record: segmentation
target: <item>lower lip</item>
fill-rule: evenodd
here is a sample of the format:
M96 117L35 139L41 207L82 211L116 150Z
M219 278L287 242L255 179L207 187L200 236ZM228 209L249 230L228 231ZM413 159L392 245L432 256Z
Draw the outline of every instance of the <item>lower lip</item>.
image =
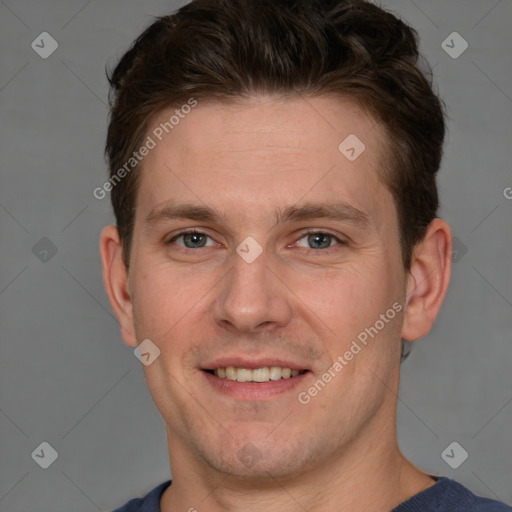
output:
M289 391L299 386L304 386L304 381L311 372L307 371L295 377L260 383L250 382L238 382L224 378L220 378L203 370L202 373L207 381L213 388L222 393L231 397L243 400L261 400L279 395Z

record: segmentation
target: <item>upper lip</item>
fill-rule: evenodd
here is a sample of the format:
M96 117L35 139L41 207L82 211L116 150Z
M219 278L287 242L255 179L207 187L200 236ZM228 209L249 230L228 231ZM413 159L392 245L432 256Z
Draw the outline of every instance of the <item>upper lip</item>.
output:
M275 367L289 368L292 370L306 370L308 369L306 365L288 360L271 357L252 359L241 357L223 357L201 366L203 370L212 370L218 368L231 366L240 368L251 369L276 366Z

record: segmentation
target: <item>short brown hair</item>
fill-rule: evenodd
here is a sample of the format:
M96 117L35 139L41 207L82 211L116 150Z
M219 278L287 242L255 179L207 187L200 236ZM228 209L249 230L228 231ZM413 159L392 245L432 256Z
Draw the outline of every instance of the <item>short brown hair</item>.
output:
M173 14L159 18L140 35L109 76L111 112L106 147L111 179L141 145L155 116L166 108L178 106L193 97L198 100L233 100L260 93L286 96L334 94L356 100L384 127L388 137L384 166L383 181L393 195L398 215L402 253L405 268L409 269L413 247L424 237L427 226L437 216L438 202L436 176L441 160L445 123L442 103L432 89L431 73L423 71L416 32L392 14L364 0L194 0ZM123 247L124 262L128 267L134 221L140 164L134 171L129 173L112 188L111 199Z

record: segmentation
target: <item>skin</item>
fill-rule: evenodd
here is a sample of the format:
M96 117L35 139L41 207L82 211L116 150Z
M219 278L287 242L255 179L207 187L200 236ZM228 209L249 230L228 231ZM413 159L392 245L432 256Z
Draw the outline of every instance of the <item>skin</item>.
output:
M122 247L115 226L107 226L100 237L105 286L127 345L134 347L148 337L162 352L152 364L143 368L152 397L166 423L173 482L161 499L162 510L255 511L389 510L435 481L402 457L395 438L401 338L413 341L429 333L447 291L451 264L451 232L445 221L436 218L429 226L424 239L415 247L410 270L406 272L401 257L397 215L391 194L379 177L384 160L385 131L353 102L325 96L286 98L258 96L234 103L201 102L144 158L128 272L121 259ZM298 388L266 399L240 399L222 394L208 383L202 370L205 363L223 355L278 358L300 362L309 370ZM297 400L298 391L307 391L366 328L372 326L396 302L404 308L306 405ZM342 201L365 213L368 222L316 218L276 223L276 208ZM152 212L176 201L211 207L223 215L217 220L165 219L157 223L144 222ZM349 161L337 148L349 134L356 134L367 148L355 161ZM249 264L235 250L250 235L263 249L257 260ZM184 238L173 238L193 227L204 233L187 251ZM303 231L307 229L330 235L316 243ZM258 460L249 467L239 455L249 450ZM153 124L168 119L170 111L161 113Z

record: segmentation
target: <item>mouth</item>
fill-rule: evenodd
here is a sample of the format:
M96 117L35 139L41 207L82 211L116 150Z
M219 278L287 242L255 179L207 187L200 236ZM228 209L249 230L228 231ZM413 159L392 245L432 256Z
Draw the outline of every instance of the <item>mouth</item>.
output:
M282 379L291 379L303 374L309 370L302 370L292 369L287 367L275 366L267 366L256 368L246 368L240 367L228 366L226 367L219 367L211 369L205 369L204 371L221 379L226 379L230 381L256 383L264 383L272 381L278 381Z
M209 368L202 368L201 372L210 387L215 393L239 400L264 400L274 398L301 386L303 387L311 371L297 366L291 367L282 362L283 366L278 366L278 361L264 361L251 363L240 360L241 361L220 362L212 364Z

